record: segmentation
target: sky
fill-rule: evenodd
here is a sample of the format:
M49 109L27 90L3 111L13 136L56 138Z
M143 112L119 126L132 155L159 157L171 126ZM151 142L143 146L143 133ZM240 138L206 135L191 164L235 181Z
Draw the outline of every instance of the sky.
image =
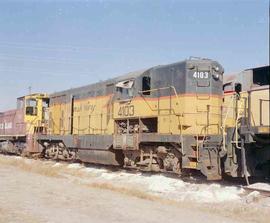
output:
M0 0L0 111L15 108L16 98L29 93L31 86L31 92L44 92L51 93L96 82L137 70L154 66L183 60L193 56L209 58L219 61L223 66L226 73L240 71L247 68L269 64L269 1L263 0L140 0L59 1L23 0L15 1Z

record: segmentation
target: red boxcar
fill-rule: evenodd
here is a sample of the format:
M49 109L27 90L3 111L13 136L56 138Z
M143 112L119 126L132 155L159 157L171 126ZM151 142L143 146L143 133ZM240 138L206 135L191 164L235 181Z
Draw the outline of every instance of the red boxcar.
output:
M0 137L3 136L17 136L26 135L26 126L24 122L24 114L23 109L14 109L16 110L11 110L1 113L0 114Z

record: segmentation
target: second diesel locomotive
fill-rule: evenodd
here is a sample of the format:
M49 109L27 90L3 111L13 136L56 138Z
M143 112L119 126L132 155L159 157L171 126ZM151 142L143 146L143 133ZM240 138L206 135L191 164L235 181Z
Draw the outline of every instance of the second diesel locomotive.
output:
M270 176L270 103L269 91L270 75L270 66L263 66L244 70L239 73L224 76L224 83L223 87L224 93L224 103L223 116L225 128L224 137L226 154L224 154L224 172L234 177L240 177L244 176L248 180L248 176Z

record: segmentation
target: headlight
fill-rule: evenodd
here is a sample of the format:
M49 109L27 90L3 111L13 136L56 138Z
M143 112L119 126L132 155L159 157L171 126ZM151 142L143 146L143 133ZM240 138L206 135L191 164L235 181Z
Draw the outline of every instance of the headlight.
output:
M217 80L219 79L220 75L218 73L214 73L213 76L214 79Z

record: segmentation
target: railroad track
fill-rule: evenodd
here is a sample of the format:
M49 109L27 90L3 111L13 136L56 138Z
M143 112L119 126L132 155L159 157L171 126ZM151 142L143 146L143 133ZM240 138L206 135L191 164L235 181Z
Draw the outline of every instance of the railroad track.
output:
M252 192L256 191L260 193L262 195L266 197L270 197L270 190L263 189L259 188L255 188L247 186L242 186L243 189L247 191Z

